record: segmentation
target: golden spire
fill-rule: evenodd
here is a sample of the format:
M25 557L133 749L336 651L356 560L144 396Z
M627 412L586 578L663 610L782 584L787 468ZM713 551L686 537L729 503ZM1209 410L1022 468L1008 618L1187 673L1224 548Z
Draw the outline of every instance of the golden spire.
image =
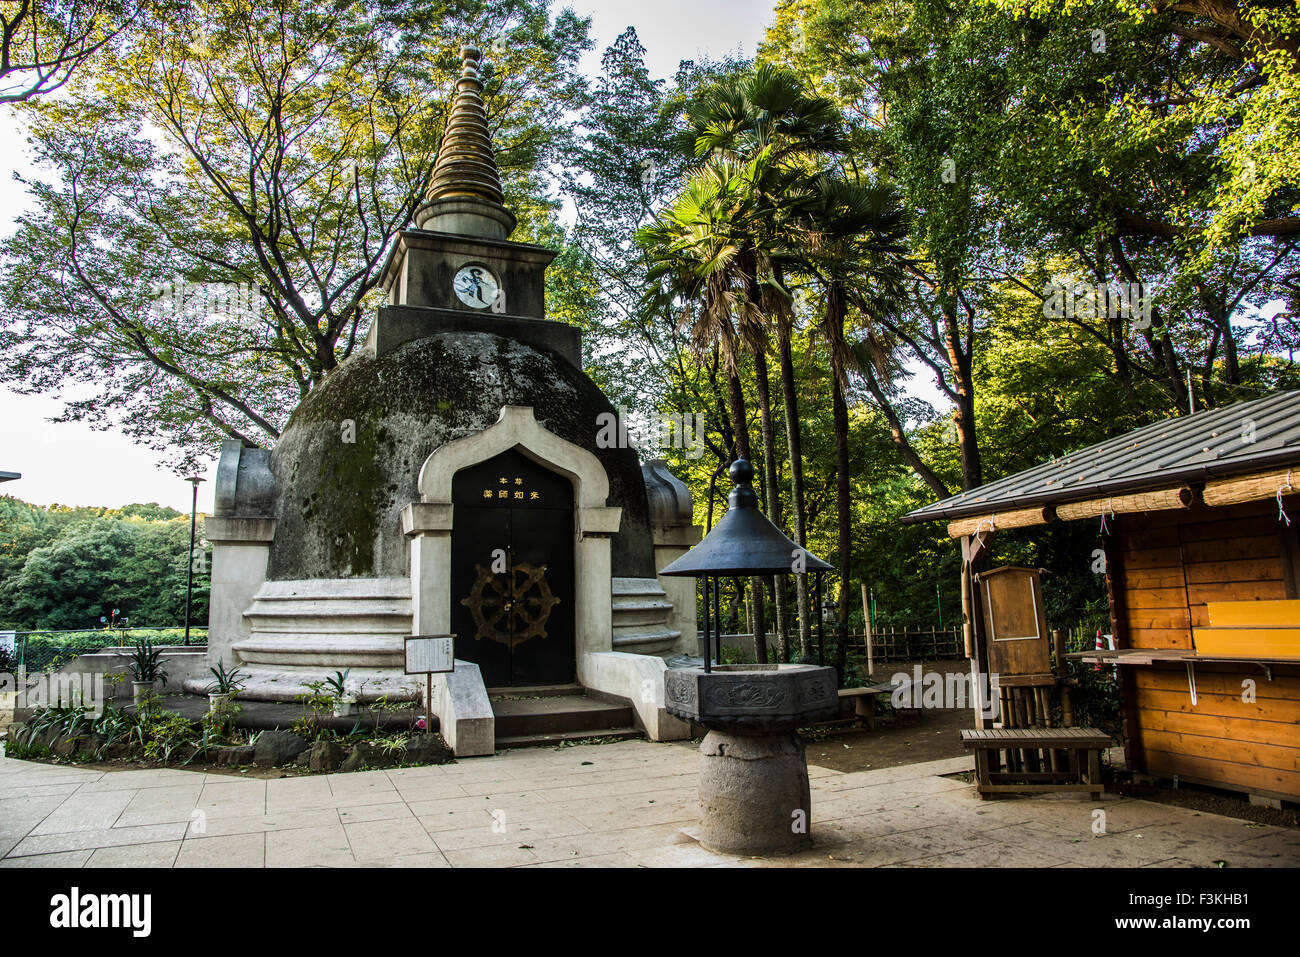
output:
M461 51L463 64L456 95L438 155L426 199L431 203L441 200L472 197L502 206L504 196L488 130L487 113L482 96L484 88L478 69L480 53L475 47L465 46Z

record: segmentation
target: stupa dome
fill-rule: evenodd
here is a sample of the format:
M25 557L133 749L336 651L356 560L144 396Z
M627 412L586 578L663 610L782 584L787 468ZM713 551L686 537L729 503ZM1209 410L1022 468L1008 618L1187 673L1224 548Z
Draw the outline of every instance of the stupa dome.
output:
M611 542L612 574L637 578L655 575L646 494L639 462L633 449L597 447L598 417L615 409L587 376L555 352L487 332L444 332L409 342L382 356L360 351L329 374L296 410L270 456L276 489L276 531L268 569L271 580L405 576L409 567L399 515L404 505L419 500L418 475L428 455L446 442L484 430L496 422L504 405L531 406L539 425L596 455L609 476L609 505L623 507L622 521Z

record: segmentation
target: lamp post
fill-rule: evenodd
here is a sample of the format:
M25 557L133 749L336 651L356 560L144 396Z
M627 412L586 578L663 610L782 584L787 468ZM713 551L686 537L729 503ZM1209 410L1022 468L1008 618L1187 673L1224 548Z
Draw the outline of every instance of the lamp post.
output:
M184 645L188 646L190 642L190 627L194 561L198 486L205 480L198 476L190 476L185 479L192 484L193 488L190 541L188 560L187 594L185 612L185 624Z

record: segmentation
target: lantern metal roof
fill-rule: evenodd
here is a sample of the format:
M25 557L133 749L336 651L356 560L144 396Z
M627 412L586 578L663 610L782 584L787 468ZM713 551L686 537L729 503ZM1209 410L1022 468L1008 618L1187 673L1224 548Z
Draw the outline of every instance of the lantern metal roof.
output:
M803 549L782 533L757 507L757 497L752 488L753 468L747 460L737 459L730 466L729 474L736 487L730 492L728 512L700 543L660 571L660 575L681 577L774 575L801 572L821 572L833 570L833 566Z

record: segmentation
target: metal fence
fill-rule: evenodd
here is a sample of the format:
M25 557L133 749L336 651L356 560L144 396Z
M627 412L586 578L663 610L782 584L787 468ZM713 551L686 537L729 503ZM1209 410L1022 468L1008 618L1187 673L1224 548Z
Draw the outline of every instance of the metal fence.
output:
M14 633L14 642L11 651L0 641L0 671L8 664L14 669L23 668L29 673L51 672L57 670L80 655L111 647L132 647L140 638L147 638L152 644L181 644L184 638L184 626L167 627L87 630L66 630L20 631ZM190 627L190 645L200 647L206 644L207 630ZM3 661L7 652L13 662ZM123 660L123 671L127 664Z

